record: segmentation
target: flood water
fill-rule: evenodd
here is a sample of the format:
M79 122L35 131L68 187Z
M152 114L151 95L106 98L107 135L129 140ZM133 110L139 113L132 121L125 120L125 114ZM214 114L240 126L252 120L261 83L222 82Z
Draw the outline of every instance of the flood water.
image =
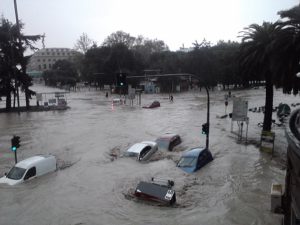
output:
M162 106L155 109L144 109L136 104L136 99L133 107L128 105L112 106L111 101L114 96L105 97L105 93L96 91L82 91L68 94L68 103L71 108L65 111L36 112L0 114L0 171L1 175L14 165L14 157L10 150L10 140L13 135L21 136L21 146L18 152L19 160L38 154L53 154L58 158L60 170L53 173L17 186L0 185L0 224L6 225L23 224L39 225L120 224L124 225L141 224L151 225L166 224L204 224L209 225L224 224L280 224L281 217L270 212L270 191L272 183L284 183L284 164L265 153L261 153L255 144L244 145L237 142L236 134L231 133L231 120L217 118L224 114L224 92L214 91L211 95L211 114L210 147L214 160L196 173L189 175L175 166L183 150L198 146L205 146L205 136L201 133L202 123L206 122L206 96L204 91L175 94L173 103L169 102L168 95L142 95L142 105L158 99ZM177 203L174 207L165 207L132 199L130 194L141 180L148 181L153 177L174 179ZM168 131L180 134L183 141L173 152L159 150L151 161L146 163L139 163L135 159L122 157L122 153L134 143L147 140L153 140ZM264 90L234 91L232 95L243 96L249 100L249 107L264 105ZM250 120L248 138L258 141L261 128L256 125L262 121L263 114L249 113ZM282 128L274 128L278 135L275 151L284 150L286 143ZM297 98L283 95L278 91L274 103L287 99L294 102ZM228 113L232 108L232 102L229 102Z

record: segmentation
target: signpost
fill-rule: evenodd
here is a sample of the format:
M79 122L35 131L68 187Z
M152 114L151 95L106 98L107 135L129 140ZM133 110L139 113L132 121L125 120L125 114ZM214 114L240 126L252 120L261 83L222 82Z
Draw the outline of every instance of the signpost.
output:
M233 108L232 117L232 121L246 121L248 117L247 118L248 106L248 101L246 101L241 98L234 98L233 101Z
M249 117L247 117L248 109L248 101L245 100L241 98L233 98L233 110L232 115L231 130L232 133L233 129L233 122L236 120L239 128L238 133L238 140L242 140L244 122L246 122L247 127L246 130L246 141L247 143L248 127L249 121Z
M135 98L136 89L135 88L131 88L131 85L129 85L128 88L128 98L130 101L132 107L133 105L133 101Z

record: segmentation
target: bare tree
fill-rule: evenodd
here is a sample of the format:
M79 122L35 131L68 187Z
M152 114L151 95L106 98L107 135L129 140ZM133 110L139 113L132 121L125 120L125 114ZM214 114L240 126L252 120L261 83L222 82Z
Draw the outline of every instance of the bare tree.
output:
M74 47L74 49L80 51L85 54L93 45L96 45L96 41L95 43L92 39L90 39L86 33L83 33L79 38L76 43Z

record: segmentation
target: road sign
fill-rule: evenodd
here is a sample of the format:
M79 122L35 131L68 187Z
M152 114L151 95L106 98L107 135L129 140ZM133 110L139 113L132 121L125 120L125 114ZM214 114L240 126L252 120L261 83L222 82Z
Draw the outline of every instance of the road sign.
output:
M248 108L248 101L246 101L241 98L234 98L233 101L233 108L232 117L232 121L246 121L248 120L247 116Z
M132 87L128 88L128 98L131 100L135 99L135 92L136 92L135 88L130 88Z

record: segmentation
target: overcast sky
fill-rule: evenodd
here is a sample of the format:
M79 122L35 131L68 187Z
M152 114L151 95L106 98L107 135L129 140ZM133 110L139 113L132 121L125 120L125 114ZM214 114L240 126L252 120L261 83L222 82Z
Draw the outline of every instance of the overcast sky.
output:
M262 24L263 21L274 22L279 19L277 12L281 10L288 9L300 3L299 0L18 0L18 8L19 18L25 25L24 33L29 34L41 34L45 33L46 37L45 42L46 47L64 47L73 48L76 41L83 32L87 33L90 38L94 40L100 45L108 35L116 31L121 30L134 36L142 35L147 38L163 40L168 45L171 50L176 50L184 44L185 47L191 47L194 41L202 42L203 38L215 44L218 40L239 40L237 37L239 32L245 27L253 23ZM0 0L0 13L6 18L15 23L14 7L13 0Z

